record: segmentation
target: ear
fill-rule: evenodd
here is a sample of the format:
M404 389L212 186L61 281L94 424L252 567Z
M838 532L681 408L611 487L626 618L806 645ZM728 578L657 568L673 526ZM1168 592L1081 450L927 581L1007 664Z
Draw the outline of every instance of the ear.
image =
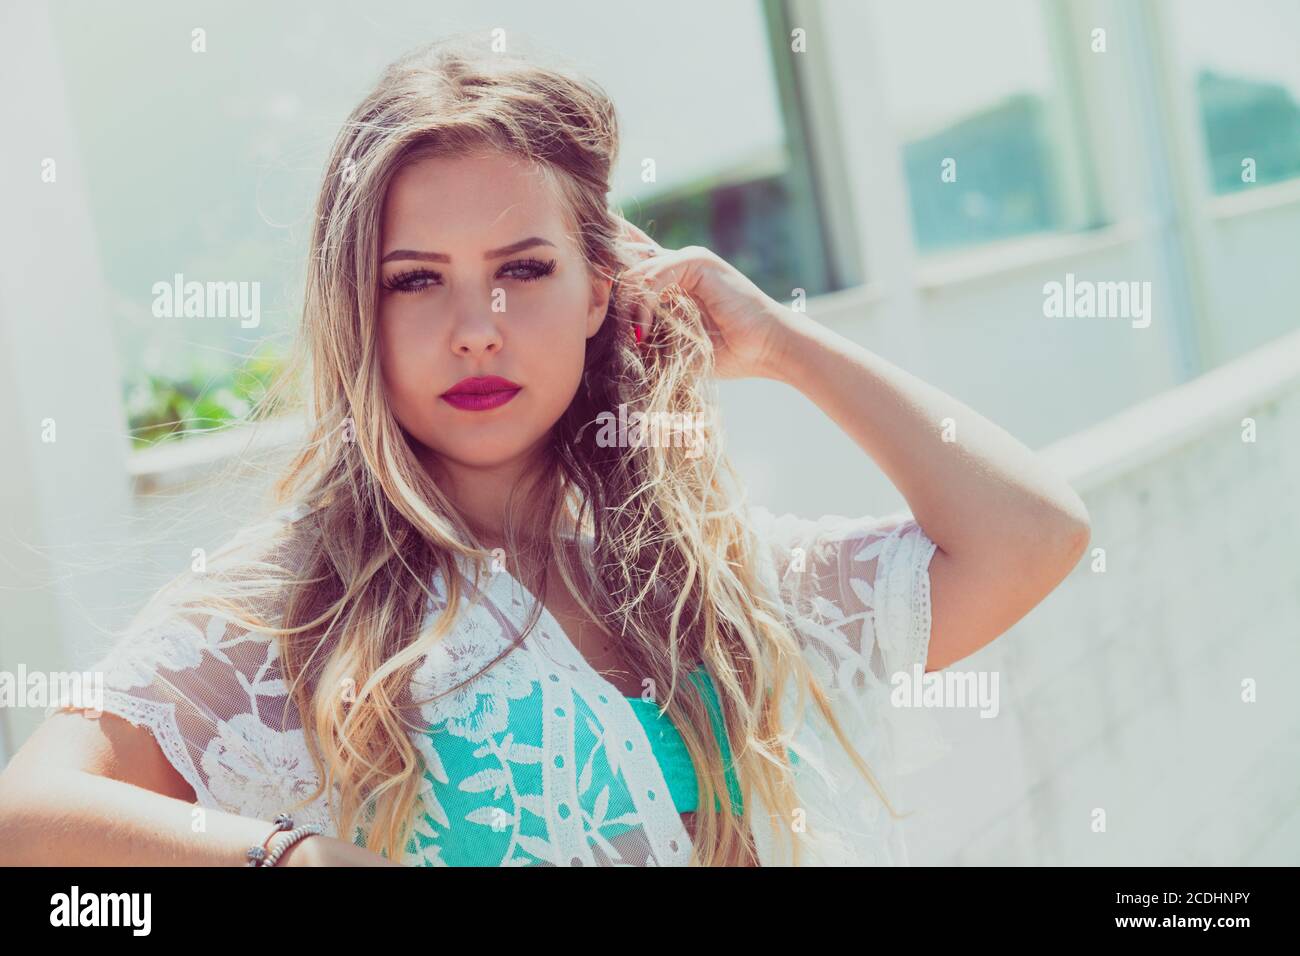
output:
M587 319L587 332L586 336L589 340L600 330L608 310L613 284L612 278L597 277L592 280L591 297L591 304Z

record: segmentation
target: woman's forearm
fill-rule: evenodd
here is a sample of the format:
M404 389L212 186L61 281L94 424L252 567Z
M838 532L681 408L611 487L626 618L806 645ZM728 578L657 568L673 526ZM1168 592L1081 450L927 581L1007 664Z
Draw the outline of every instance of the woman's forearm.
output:
M1087 532L1087 510L1075 491L1028 448L999 427L959 401L819 323L785 309L767 376L793 386L817 405L872 458L905 498L914 516L939 547L952 556L987 554L991 545L1005 544L1009 548L1035 547L1036 542L1050 546Z
M249 846L261 844L272 831L272 823L202 807L117 780L77 770L60 769L43 776L39 789L10 787L0 794L0 864L46 866L246 866L245 853ZM281 865L304 843L298 843L287 852Z

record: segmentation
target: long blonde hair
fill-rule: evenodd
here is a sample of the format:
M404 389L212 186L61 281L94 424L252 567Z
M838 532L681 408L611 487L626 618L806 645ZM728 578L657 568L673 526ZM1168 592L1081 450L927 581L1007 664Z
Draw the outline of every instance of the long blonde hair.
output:
M408 840L424 766L409 733L427 730L412 720L411 675L432 646L455 627L462 597L478 587L460 572L463 558L478 567L490 554L417 458L385 399L376 330L380 209L393 174L418 158L492 148L532 161L554 188L593 275L615 278L624 266L617 218L606 202L619 137L614 105L599 86L565 68L495 52L457 36L396 60L350 116L332 147L315 211L298 355L265 404L282 408L284 392L309 377L309 434L275 489L277 503L302 502L310 509L303 518L249 528L237 546L214 558L187 605L221 613L247 629L272 635L322 783L311 800L328 788L339 835L364 832L367 846L398 859ZM669 441L608 448L595 438L597 416L620 408L708 421L714 412L712 349L692 299L673 288L661 301L652 330L641 348L633 340L631 292L615 282L605 322L588 344L581 387L554 430L528 502L512 502L506 517L507 553L532 556L529 568L553 562L580 607L620 641L624 658L656 688L667 688L661 703L684 739L701 781L693 864L735 864L748 851L752 791L771 809L774 836L798 841L793 826L796 795L778 705L790 680L798 685L798 720L814 700L858 768L895 815L867 765L845 737L782 609L759 585L756 539L748 526L735 474L711 428L702 430L703 449ZM715 682L741 791L744 814L734 812L706 703L685 675L701 663ZM569 549L563 533L574 523L592 534L594 561ZM521 542L515 514L544 515L540 535ZM524 635L540 620L546 574L523 581L537 597ZM446 583L445 611L430 617L430 582L438 572Z

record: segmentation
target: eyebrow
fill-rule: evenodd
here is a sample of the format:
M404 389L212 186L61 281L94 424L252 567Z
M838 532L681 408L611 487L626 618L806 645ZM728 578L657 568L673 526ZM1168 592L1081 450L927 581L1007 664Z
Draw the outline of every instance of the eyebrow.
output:
M398 249L385 254L381 260L381 264L394 260L417 260L449 263L451 259L447 254L436 252L427 252L403 249ZM503 257L538 245L555 246L551 242L539 237L530 237L497 249L487 251L484 255L485 260Z

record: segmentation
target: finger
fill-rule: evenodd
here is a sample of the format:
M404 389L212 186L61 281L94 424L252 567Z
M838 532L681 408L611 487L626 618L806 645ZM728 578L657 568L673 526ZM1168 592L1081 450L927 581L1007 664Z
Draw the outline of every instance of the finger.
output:
M636 316L635 321L640 332L639 336L636 340L638 344L645 342L649 335L654 321L654 313L648 306L643 303L638 303L635 308L635 312Z
M647 243L627 241L623 243L625 247L635 252L643 258L646 258L660 254L663 250L658 246Z
M648 333L651 321L651 314L646 302L644 294L634 286L628 285L627 290L626 309L628 310L630 323L633 327L634 342L640 343Z
M641 332L641 341L648 332L652 314L647 306L648 294L643 281L640 277L631 274L627 268L620 272L617 280L623 291L630 313L631 322Z
M653 246L657 245L652 238L641 229L629 220L623 218L623 227L624 231L632 240L648 244Z
M623 275L630 288L634 290L637 313L643 337L649 333L654 317L654 310L657 306L664 290L671 286L677 285L690 296L696 281L695 269L699 264L699 251L690 248L682 250L665 250L655 257L645 259L625 269ZM707 328L712 323L702 307L701 312L705 315Z
M665 251L660 254L629 266L624 273L629 281L637 284L656 297L667 287L689 281L692 271L696 265L694 256L686 250ZM689 290L684 284L683 289Z

